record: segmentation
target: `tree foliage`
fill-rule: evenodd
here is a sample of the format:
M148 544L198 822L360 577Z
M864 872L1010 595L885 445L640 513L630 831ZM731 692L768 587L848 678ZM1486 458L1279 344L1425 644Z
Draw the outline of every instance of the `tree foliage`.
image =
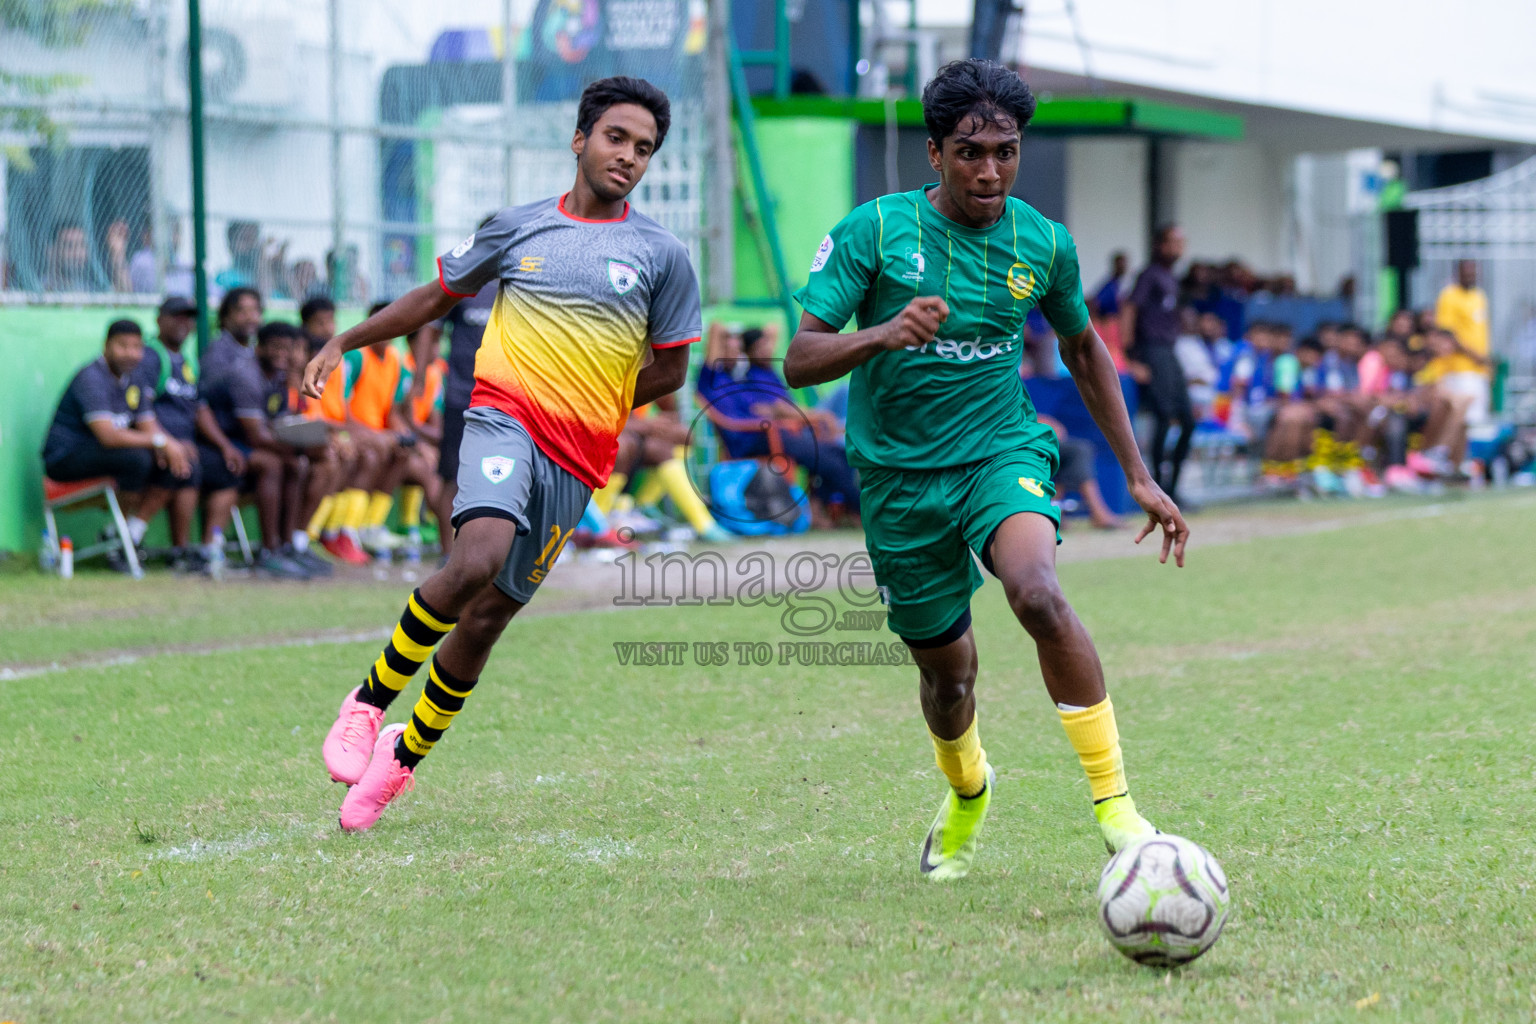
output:
M127 10L127 0L0 0L0 37L14 33L28 35L48 48L67 48L83 42L93 22L105 15ZM83 79L77 75L24 73L7 68L0 62L0 133L22 137L51 147L62 144L65 134L63 127L51 117L40 101L62 90L79 85ZM6 157L21 170L31 169L31 161L25 144L0 147ZM0 45L0 61L3 61L4 47Z

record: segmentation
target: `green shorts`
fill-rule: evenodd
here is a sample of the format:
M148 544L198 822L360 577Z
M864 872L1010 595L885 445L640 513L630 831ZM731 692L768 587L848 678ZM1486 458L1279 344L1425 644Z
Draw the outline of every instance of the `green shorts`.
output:
M984 582L971 553L985 560L990 539L1003 521L1018 512L1036 512L1060 526L1060 511L1052 504L1055 492L1052 481L1060 461L1054 435L986 460L934 471L860 467L862 513L867 547L876 579L888 607L888 627L913 646L938 646L926 641L955 639L947 634L967 620L971 596Z

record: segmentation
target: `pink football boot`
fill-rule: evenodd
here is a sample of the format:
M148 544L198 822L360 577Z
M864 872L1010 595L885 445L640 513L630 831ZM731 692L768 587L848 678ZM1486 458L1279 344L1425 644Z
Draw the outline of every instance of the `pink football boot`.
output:
M343 830L350 831L366 830L374 824L391 801L403 792L414 788L413 769L403 766L393 754L396 741L406 728L404 724L396 724L383 729L373 749L373 755L361 779L348 790L340 809L340 823Z
M341 704L337 719L329 731L322 748L324 762L332 778L349 786L354 785L361 779L368 765L374 744L385 715L384 710L358 700L359 687L348 694Z

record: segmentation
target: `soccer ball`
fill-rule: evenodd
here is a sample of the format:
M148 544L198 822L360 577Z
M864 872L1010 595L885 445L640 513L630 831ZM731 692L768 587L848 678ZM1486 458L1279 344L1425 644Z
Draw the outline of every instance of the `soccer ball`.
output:
M1221 867L1207 850L1190 840L1175 835L1161 834L1145 838L1119 851L1104 868L1098 888L1100 925L1111 943L1125 956L1143 965L1159 968L1174 967L1198 958L1215 943L1225 923L1229 905L1228 883Z

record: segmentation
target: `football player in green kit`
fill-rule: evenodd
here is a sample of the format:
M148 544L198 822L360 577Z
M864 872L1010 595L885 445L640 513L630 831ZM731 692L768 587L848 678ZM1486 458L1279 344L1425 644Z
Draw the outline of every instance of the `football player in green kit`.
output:
M923 92L929 159L940 181L912 192L883 196L854 210L824 239L798 297L804 313L783 365L790 386L808 386L851 374L846 436L849 459L860 470L866 540L877 582L887 598L889 627L909 646L920 670L920 700L939 765L951 787L922 849L919 868L930 879L955 879L968 873L996 779L978 736L973 686L978 666L968 603L982 582L971 552L1002 582L1010 607L1035 644L1045 684L1090 783L1095 816L1111 852L1155 831L1129 797L1114 714L1093 642L1061 592L1054 564L1060 514L1052 504L1058 455L1053 431L1038 420L1019 377L1025 316L1037 304L1059 336L1061 356L1125 472L1131 494L1149 517L1135 540L1162 530L1161 560L1182 564L1189 531L1177 508L1152 479L1140 456L1109 352L1089 322L1073 240L1066 230L1009 194L1017 174L1022 130L1034 113L1035 99L1015 71L975 58L946 65ZM858 331L838 333L855 316Z

